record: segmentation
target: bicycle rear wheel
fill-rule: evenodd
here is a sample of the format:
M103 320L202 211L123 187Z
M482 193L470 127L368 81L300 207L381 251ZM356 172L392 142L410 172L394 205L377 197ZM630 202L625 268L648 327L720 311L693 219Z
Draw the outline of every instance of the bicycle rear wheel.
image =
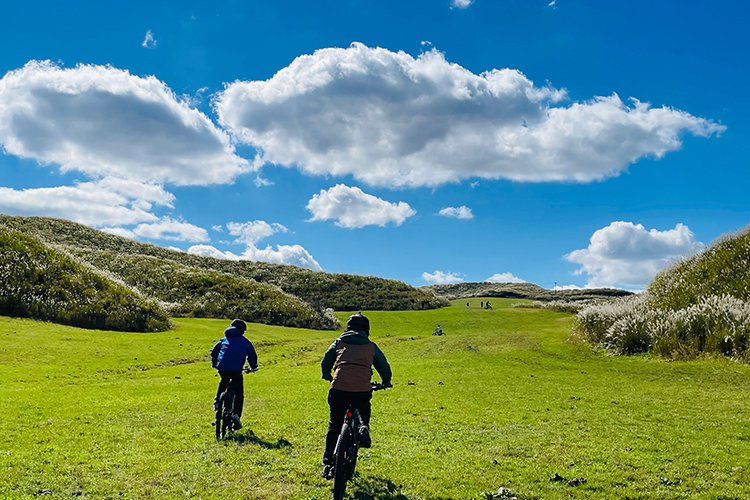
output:
M342 500L344 496L346 487L346 483L350 476L349 470L350 466L349 453L349 449L352 444L350 434L347 427L346 424L342 427L342 430L337 441L334 457L334 477L333 500Z
M215 429L216 437L217 441L221 440L221 436L222 410L220 406L216 411L215 414Z

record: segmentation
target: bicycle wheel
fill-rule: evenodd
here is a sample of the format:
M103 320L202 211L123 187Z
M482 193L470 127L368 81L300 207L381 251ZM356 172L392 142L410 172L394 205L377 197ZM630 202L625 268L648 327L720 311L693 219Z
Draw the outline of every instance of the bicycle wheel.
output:
M336 444L334 459L334 477L333 500L342 500L344 496L346 487L346 483L350 476L349 471L350 466L349 457L349 449L351 445L351 438L348 427L345 423Z
M221 431L222 415L222 411L221 404L219 404L218 408L215 412L215 429L216 437L217 441L222 439L221 438Z
M226 439L232 430L232 424L233 402L234 392L227 388L220 396L219 403L219 408L217 412L217 440Z

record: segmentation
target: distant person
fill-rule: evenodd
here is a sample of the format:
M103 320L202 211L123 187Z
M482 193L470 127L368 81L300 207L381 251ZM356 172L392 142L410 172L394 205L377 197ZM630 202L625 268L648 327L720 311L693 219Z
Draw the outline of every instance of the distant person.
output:
M437 326L433 335L437 335L439 336L444 334L444 333L440 325L438 323Z
M492 308L489 301L487 301L485 305L485 309L492 309Z
M370 321L360 312L349 317L345 331L330 345L321 362L322 378L331 382L328 395L329 417L323 461L324 466L323 477L332 480L333 464L333 454L338 436L343 424L346 412L350 404L358 408L363 424L359 430L360 446L367 449L372 445L369 428L372 392L371 379L373 365L378 372L385 387L391 387L392 370L385 356L375 343L369 340Z
M467 302L467 306L468 308L470 304L468 303L470 302Z
M482 300L480 303L480 308L484 308L484 303Z
M241 418L244 401L243 375L242 371L246 360L250 367L251 371L257 371L258 367L257 360L257 355L253 345L244 335L247 327L245 321L236 318L224 332L224 336L216 343L211 352L212 368L217 369L221 379L214 405L214 410L217 411L218 399L224 387L228 385L233 389L235 394L234 403L233 427L237 430L242 429Z

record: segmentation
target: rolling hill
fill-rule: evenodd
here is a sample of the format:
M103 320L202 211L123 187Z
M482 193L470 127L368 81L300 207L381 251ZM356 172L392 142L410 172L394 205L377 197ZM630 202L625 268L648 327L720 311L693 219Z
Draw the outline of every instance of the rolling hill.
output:
M55 254L83 265L106 281L117 282L145 300L155 301L163 311L173 316L230 318L241 317L249 321L275 325L319 329L336 329L340 324L331 310L420 310L444 307L449 303L426 290L418 289L399 281L367 276L316 272L294 266L247 261L230 261L198 256L116 236L65 220L45 217L14 217L0 214L0 226L31 239Z

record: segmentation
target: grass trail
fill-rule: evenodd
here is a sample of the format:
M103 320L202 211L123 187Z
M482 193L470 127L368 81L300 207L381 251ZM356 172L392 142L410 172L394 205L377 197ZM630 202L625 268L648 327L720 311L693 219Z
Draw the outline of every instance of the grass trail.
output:
M373 396L373 448L363 451L349 499L469 499L504 485L521 499L750 498L748 405L749 367L722 360L668 363L641 357L610 357L568 340L572 316L543 310L509 308L513 300L492 299L494 310L479 310L479 299L457 301L448 309L412 312L370 312L372 335L393 366L395 388ZM207 354L229 321L177 318L175 331L145 334L90 331L31 321L0 318L0 498L183 499L330 499L330 483L319 478L323 439L327 418L326 383L320 379L319 360L336 333L249 324L248 336L259 350L261 371L246 376L245 428L227 442L214 442L210 404L218 381ZM568 479L586 478L579 487L549 480L555 472ZM447 335L430 335L439 322Z

